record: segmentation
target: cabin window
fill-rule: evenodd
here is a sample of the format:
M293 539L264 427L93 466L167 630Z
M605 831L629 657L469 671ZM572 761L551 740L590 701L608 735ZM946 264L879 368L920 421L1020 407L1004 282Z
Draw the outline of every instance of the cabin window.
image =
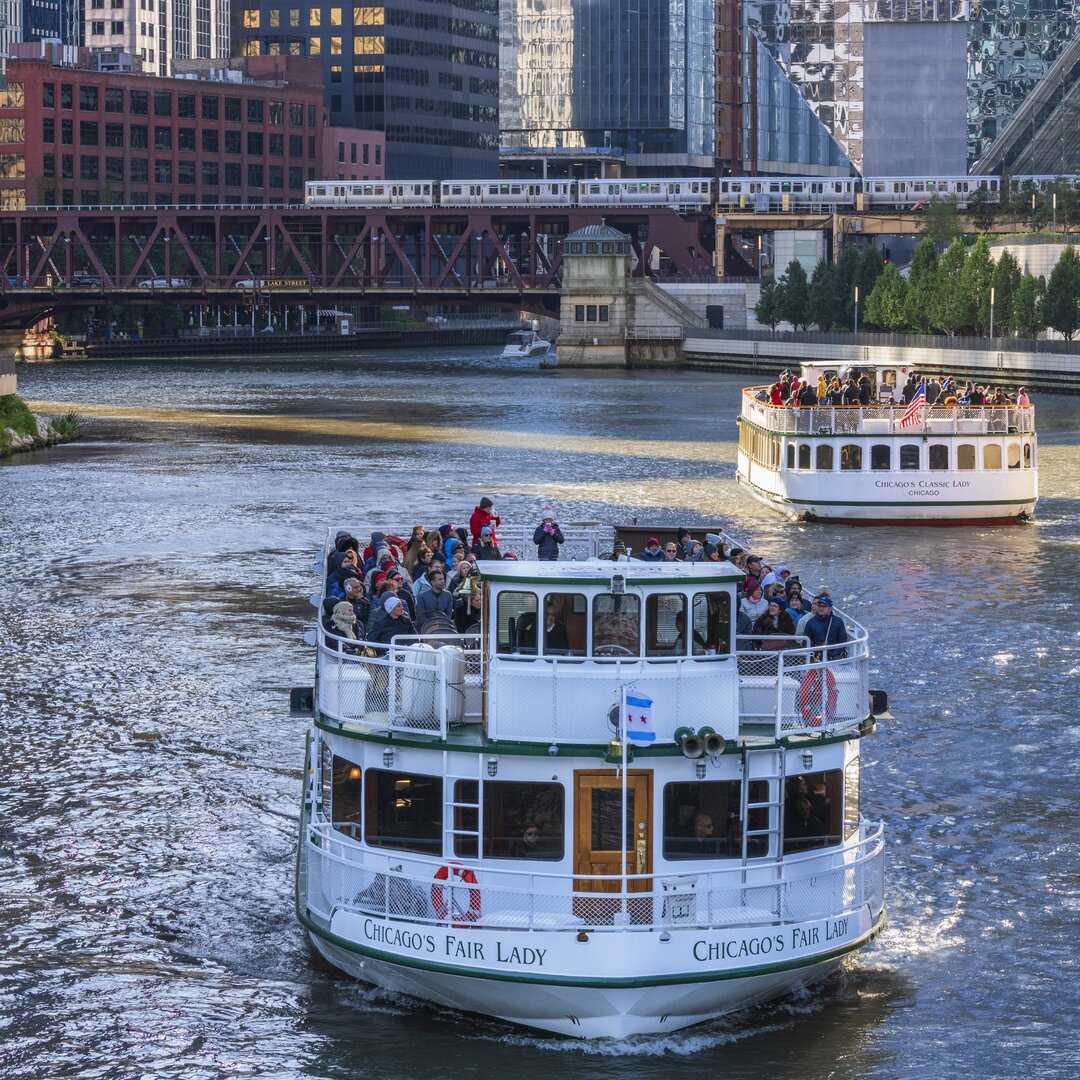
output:
M957 448L957 470L974 470L976 467L976 447L972 444L960 444Z
M640 657L640 597L627 594L600 594L593 598L593 633L592 656L601 658Z
M1000 444L985 444L983 452L983 468L987 470L993 469L997 470L1002 468L1002 453Z
M886 471L891 469L891 447L886 444L878 444L871 447L870 460L870 464L871 470L878 471Z
M587 630L587 601L584 594L567 594L549 593L545 599L543 650L545 655L582 657L586 656Z
M1007 460L1009 469L1018 469L1020 466L1020 448L1019 443L1009 443L1007 446Z
M931 471L941 471L949 469L949 448L947 444L933 444L929 446L928 457L928 466Z
M538 602L535 594L515 591L503 591L498 594L496 650L497 654L514 654L537 655L537 618Z
M1024 452L1024 468L1029 469L1032 467L1032 447L1030 443L1025 443L1023 448Z
M785 786L783 854L794 854L840 842L842 831L842 812L844 775L841 769L789 777Z
M862 447L856 444L849 444L841 447L840 458L840 468L844 471L858 471L862 469Z
M916 470L920 469L920 448L918 444L905 444L900 447L900 470Z
M832 444L821 443L817 445L816 456L816 469L820 471L832 471L834 454Z
M793 470L795 467L795 444L788 442L786 450L786 466L788 470Z
M718 655L728 655L730 651L731 597L726 590L695 594L693 601L693 641L692 652L695 656Z
M442 777L367 769L365 801L365 837L369 845L428 854L438 856L442 854L443 782Z
M334 754L332 770L332 785L330 815L334 828L348 834L358 841L361 837L361 811L362 771L361 766Z
M685 638L686 598L680 594L650 594L646 600L646 623L645 627L646 657L662 657L685 656L687 651Z
M798 467L802 470L811 470L811 449L810 444L803 443L798 445Z
M844 809L843 813L844 827L844 841L849 840L858 834L860 823L860 758L856 757L847 763L844 770Z
M508 782L485 780L483 784L483 858L561 860L564 855L565 815L565 795L563 785L558 783ZM467 858L477 858L477 791L479 782L475 780L458 780L455 786L455 803L466 804L455 808L454 855Z
M739 858L742 854L742 836L740 814L741 782L736 780L693 783L668 783L664 788L663 857L669 860ZM766 837L754 838L759 848L763 848ZM767 784L756 780L751 786L767 789ZM750 855L765 855L767 850L751 850ZM768 801L764 790L754 794L763 796L761 801Z

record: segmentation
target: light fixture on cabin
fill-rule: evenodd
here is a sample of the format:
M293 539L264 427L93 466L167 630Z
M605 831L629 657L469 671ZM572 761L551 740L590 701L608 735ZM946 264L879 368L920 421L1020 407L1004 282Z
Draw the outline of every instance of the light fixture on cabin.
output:
M493 756L487 759L487 774L489 777L493 777L497 776L498 768L498 758Z
M361 777L361 771L360 767L356 765L353 765L349 768L347 776L350 781L358 781Z
M412 806L412 800L407 798L397 798L394 802L395 809L401 810L408 809Z
M610 590L613 595L621 595L625 594L626 588L626 579L624 574L613 574L610 581Z
M804 769L809 771L813 766L813 753L809 750L804 750L801 755L801 762Z
M391 748L384 751L382 760L385 768L392 768L394 761L394 752Z
M549 756L558 756L559 750L557 744L553 743L549 745L547 752Z
M705 780L707 766L705 757L700 757L695 760L695 773L698 780Z

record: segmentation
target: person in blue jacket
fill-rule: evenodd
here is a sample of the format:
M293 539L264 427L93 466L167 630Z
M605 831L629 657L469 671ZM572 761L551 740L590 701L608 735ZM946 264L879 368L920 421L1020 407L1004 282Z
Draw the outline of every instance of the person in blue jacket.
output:
M806 622L803 632L810 640L811 646L824 648L824 660L836 660L847 656L847 649L842 647L850 640L846 628L842 619L834 613L831 597L825 592L815 597L812 607L813 613L810 619Z

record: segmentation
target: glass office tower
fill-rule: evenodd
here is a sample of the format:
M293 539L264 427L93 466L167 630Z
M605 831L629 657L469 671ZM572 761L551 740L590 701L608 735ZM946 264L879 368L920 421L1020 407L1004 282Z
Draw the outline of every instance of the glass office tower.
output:
M712 169L715 141L713 40L715 0L502 0L501 19L500 127L503 144L515 148L566 148L607 147L625 150L628 165L646 170Z

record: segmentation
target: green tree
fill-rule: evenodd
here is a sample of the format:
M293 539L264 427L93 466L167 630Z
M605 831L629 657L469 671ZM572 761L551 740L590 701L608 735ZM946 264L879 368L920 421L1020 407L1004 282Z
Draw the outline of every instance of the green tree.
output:
M907 284L894 265L890 263L884 267L867 298L865 307L867 322L891 330L903 330L907 324L906 302Z
M854 287L858 280L860 260L859 250L850 243L843 247L836 268L836 293L838 301L837 310L837 324L846 329L853 329L854 317Z
M1041 313L1042 286L1041 281L1030 274L1024 274L1018 285L1013 299L1009 322L1011 329L1020 336L1026 338L1036 338L1045 325Z
M974 304L964 291L962 279L967 256L966 248L961 240L956 239L949 246L938 262L935 285L930 306L930 319L934 328L950 336L955 335L972 324L974 316Z
M980 236L968 254L963 266L960 282L960 287L971 316L971 328L977 333L986 334L989 327L989 301L994 265L989 253L989 246L986 236Z
M905 301L906 323L914 332L927 333L931 330L931 303L937 287L937 268L938 258L934 241L928 237L921 241L915 251L909 272Z
M994 329L997 335L1007 334L1011 328L1011 316L1015 296L1019 287L1021 276L1018 263L1009 251L1004 250L994 266L991 283L994 293Z
M797 259L793 259L789 264L781 280L779 309L781 318L791 324L795 330L806 327L810 322L809 305L809 286L804 268Z
M883 264L880 253L874 246L870 245L862 250L856 272L855 283L859 289L860 319L860 326L867 321L865 305L883 269Z
M1080 326L1080 259L1072 246L1068 245L1064 249L1052 271L1041 304L1042 322L1063 335L1066 341L1071 341Z
M777 325L782 319L780 312L780 288L771 271L764 276L761 286L759 299L754 309L758 322L769 327L771 331L775 331Z
M837 290L838 286L837 268L829 260L822 260L817 264L811 279L809 289L809 321L818 327L823 332L830 330L840 322L842 314L840 300Z
M987 189L980 187L973 194L967 203L968 211L977 228L985 232L992 227L998 206L997 200Z
M955 201L948 198L942 199L934 196L927 205L924 212L924 230L937 246L943 247L951 243L960 233L960 229Z

